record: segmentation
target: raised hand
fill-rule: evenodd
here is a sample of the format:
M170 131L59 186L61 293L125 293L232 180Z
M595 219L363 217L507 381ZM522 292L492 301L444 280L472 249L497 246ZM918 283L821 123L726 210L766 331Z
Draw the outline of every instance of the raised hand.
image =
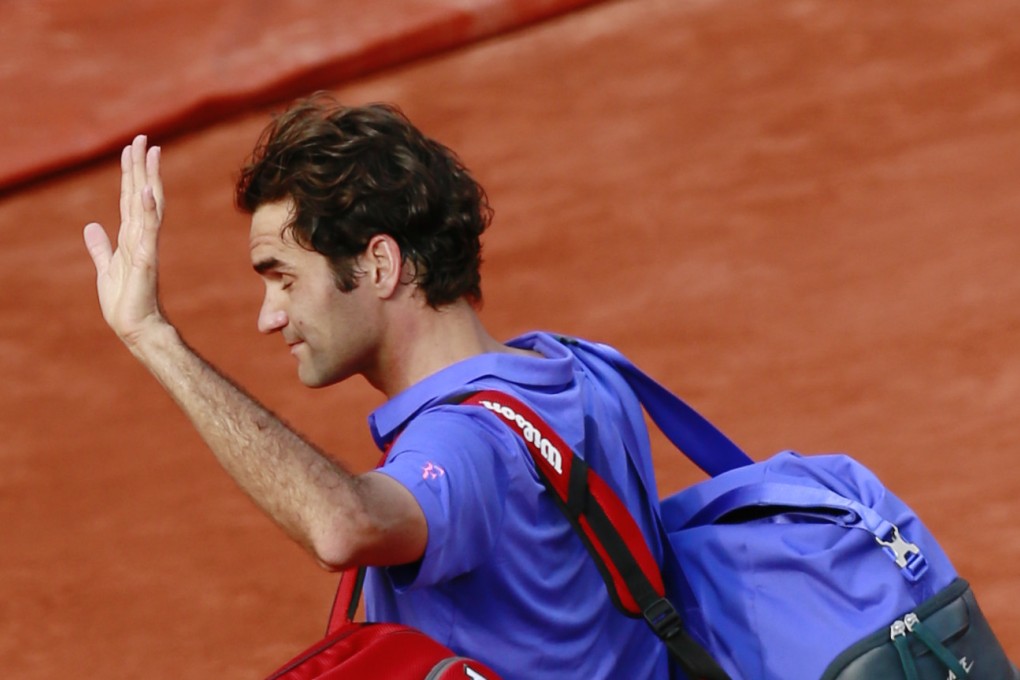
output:
M84 229L84 242L96 268L98 296L104 319L129 347L135 345L147 328L165 322L158 299L158 234L164 211L163 187L160 172L160 147L147 148L147 138L140 134L121 153L120 227L115 251L104 228L98 223L89 223Z

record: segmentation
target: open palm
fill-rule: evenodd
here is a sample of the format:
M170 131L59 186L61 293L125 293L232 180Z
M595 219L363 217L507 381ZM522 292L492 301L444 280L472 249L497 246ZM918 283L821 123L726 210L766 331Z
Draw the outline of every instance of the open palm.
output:
M147 148L147 138L140 134L121 153L120 227L115 251L104 228L99 223L89 223L84 230L85 244L96 268L98 297L105 320L123 341L131 347L146 328L163 320L158 298L158 234L164 211L164 199L160 168L160 147Z

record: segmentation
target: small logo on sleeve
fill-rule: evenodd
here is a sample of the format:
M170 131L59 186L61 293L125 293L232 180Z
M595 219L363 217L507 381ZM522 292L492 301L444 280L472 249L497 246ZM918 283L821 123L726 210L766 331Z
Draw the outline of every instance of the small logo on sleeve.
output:
M434 480L445 475L445 470L440 466L430 461L422 467L422 478L426 480Z

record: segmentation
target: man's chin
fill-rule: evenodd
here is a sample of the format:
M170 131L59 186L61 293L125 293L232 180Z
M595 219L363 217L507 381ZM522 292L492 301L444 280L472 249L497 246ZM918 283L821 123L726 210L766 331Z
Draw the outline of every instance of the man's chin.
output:
M338 375L331 373L325 373L304 369L299 366L298 373L298 377L300 381L304 386L315 389L327 387L344 381L350 375Z
M299 380L304 386L315 389L322 388L333 384L337 381L330 381L324 380L317 376L305 376L299 372Z

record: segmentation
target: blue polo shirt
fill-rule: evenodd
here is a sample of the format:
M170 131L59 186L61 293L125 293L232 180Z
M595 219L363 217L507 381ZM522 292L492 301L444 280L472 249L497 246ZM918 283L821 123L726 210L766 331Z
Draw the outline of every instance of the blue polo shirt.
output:
M479 355L445 368L394 397L369 417L372 434L381 449L395 441L382 471L405 486L418 500L428 523L428 541L423 559L411 565L369 570L365 591L367 618L374 621L396 621L419 628L457 652L484 661L507 680L668 678L666 649L642 620L629 619L613 607L595 563L542 484L522 440L485 408L442 403L451 395L484 388L506 391L531 406L593 468L614 487L628 505L661 562L662 545L655 527L656 504L642 489L655 489L647 432L639 403L621 378L611 368L589 357L583 362L552 334L532 333L509 341L512 346L537 351L542 357L500 353ZM628 457L623 445L625 430L640 450Z

